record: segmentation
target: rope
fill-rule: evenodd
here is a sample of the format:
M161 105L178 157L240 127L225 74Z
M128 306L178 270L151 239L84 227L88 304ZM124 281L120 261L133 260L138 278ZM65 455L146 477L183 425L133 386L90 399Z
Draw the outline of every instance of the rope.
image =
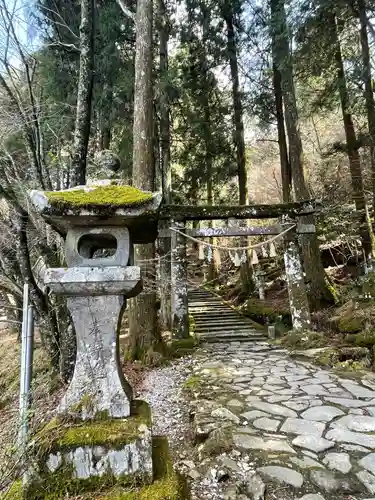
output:
M285 230L277 235L274 236L266 241L256 244L245 247L224 247L206 242L195 238L175 228L170 227L170 230L175 232L198 244L203 245L221 250L228 251L233 251L250 250L262 247L267 245L275 241L280 238L286 234L291 230L296 227L296 224L290 226Z

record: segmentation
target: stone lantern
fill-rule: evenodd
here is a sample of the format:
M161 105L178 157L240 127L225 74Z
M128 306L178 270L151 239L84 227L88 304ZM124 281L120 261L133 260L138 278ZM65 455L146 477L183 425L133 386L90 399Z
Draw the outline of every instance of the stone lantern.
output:
M119 327L126 300L139 294L142 289L140 268L133 265L133 244L154 242L157 235L158 213L162 198L160 194L144 192L132 187L121 185L118 181L108 180L91 185L55 192L32 191L30 195L32 203L48 224L65 237L65 257L68 268L47 268L44 277L44 286L53 293L65 296L75 327L77 342L77 355L73 378L57 410L57 419L45 431L55 443L44 455L49 474L57 474L61 468L69 465L72 478L85 480L105 474L128 481L130 476L141 476L147 482L152 481L151 438L150 419L132 400L132 392L122 373L119 357ZM77 436L77 441L70 440L71 447L63 437L65 430ZM69 422L62 430L59 421ZM47 434L39 437L44 443Z

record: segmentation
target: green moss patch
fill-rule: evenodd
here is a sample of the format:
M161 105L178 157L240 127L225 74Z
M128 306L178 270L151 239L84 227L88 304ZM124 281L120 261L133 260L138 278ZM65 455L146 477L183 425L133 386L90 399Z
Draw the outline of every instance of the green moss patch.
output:
M318 348L327 346L329 341L323 333L317 332L301 332L291 331L284 336L280 340L280 344L292 349L303 349Z
M189 337L172 341L169 346L170 356L179 358L185 355L191 354L194 350L198 347L199 343L198 339L193 336L189 336Z
M44 192L51 205L62 209L67 208L87 208L100 206L101 207L128 207L141 206L152 200L152 193L142 191L134 187L126 185L107 185L103 186L93 186L87 189L77 189L62 191L58 191Z
M291 318L290 311L281 308L276 305L255 299L249 299L241 308L241 312L252 319L261 324L271 323L275 323L281 321L287 324L291 324Z
M368 369L371 364L371 362L368 349L364 347L342 347L340 348L331 348L323 351L314 357L314 361L318 364L325 366L333 367L350 371L361 370Z
M151 423L151 416L148 404L142 401L133 402L132 412L133 416L123 419L105 419L103 414L99 419L83 421L73 421L68 418L55 418L48 423L35 437L36 449L37 454L43 457L49 453L59 450L67 450L87 446L101 446L113 449L121 449L127 444L136 440L140 434L140 427L142 424L149 427Z

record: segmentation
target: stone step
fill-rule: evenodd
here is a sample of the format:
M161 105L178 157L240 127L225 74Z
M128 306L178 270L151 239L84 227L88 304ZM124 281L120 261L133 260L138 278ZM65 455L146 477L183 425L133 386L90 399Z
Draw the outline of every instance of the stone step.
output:
M237 324L250 325L254 326L253 322L248 321L244 321L240 318L236 317L231 317L227 318L227 317L223 315L218 317L200 318L193 318L195 319L195 323L196 325L217 324L221 325L226 324L224 325Z
M194 328L194 332L198 334L202 332L210 332L227 333L241 331L253 331L255 332L258 331L250 327L246 329L246 326L242 325L233 326L229 327L217 325L216 326L202 327L196 327Z
M216 334L214 335L204 335L200 336L201 341L209 343L220 342L227 342L240 341L247 342L251 341L255 342L264 341L266 336L258 335L250 335L247 333L242 334L226 335L225 334L221 335Z
M196 313L190 310L190 313L195 319L200 320L207 318L209 319L216 318L220 321L220 318L237 319L244 321L250 322L251 321L246 318L242 318L239 314L230 312L218 311L212 311L202 312Z

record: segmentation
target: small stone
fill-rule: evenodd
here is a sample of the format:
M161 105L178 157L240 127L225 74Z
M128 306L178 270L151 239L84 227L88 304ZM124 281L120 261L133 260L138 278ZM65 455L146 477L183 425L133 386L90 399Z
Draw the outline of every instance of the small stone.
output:
M334 418L338 416L344 415L343 411L335 407L331 406L320 406L318 407L314 407L310 408L302 413L301 416L303 419L315 421L326 422L330 422Z
M253 422L253 426L259 429L274 432L276 432L280 424L280 421L272 419L265 417L263 417L258 419Z
M340 448L341 448L346 451L355 451L364 453L368 453L370 451L369 449L362 446L357 445L345 444L340 444Z
M373 407L366 407L365 409L371 416L375 416L375 406Z
M318 459L318 455L315 453L311 451L304 449L301 450L303 454L308 456L312 458L317 460Z
M304 495L304 496L299 498L298 500L325 500L323 496L319 493L317 494L310 494Z
M266 413L258 410L254 410L240 414L245 419L249 421L251 421L257 418L264 417L264 416L267 417L270 415Z
M271 376L267 378L266 383L267 384L271 385L275 385L280 386L278 385L283 385L286 383L279 378L273 377Z
M309 378L308 376L304 375L288 375L284 378L286 378L288 382L294 382L302 380Z
M284 441L271 439L267 440L262 438L258 436L248 436L244 434L234 434L233 439L235 446L241 449L256 450L261 450L273 452L283 452L292 454L296 453L290 445Z
M282 432L294 434L304 434L312 436L320 437L325 429L325 425L323 423L310 421L305 420L296 418L287 418L284 423L280 430Z
M335 427L326 433L326 438L335 441L340 442L344 442L354 444L356 444L374 449L375 447L375 436L368 435L356 432L353 432L341 427Z
M375 404L375 400L368 402L357 400L344 398L328 397L324 397L325 400L329 402L349 408L356 408L365 407L365 406L370 404L371 405Z
M231 411L224 407L220 407L211 412L211 416L226 420L230 420L230 421L235 423L238 424L240 423L240 419L234 414Z
M331 424L332 427L343 427L353 431L362 432L375 432L375 417L366 416L360 415L349 415L344 417L343 417Z
M345 474L349 472L352 468L349 455L346 453L329 453L324 457L323 463L327 465L331 470L336 470Z
M292 410L279 405L264 402L258 401L253 401L252 406L259 410L264 411L271 414L278 415L286 417L297 417L297 416L296 412Z
M358 462L359 465L370 472L375 475L375 453L371 453L360 460Z
M243 427L237 429L237 430L239 433L248 434L257 434L257 431L253 428L251 427L245 426Z
M265 491L265 485L259 475L256 474L250 478L247 482L246 484L246 488L247 492L252 500L262 500L264 499Z
M196 469L192 469L187 472L187 474L191 479L196 480L200 478L201 476L201 475Z
M277 403L282 401L286 401L290 399L291 397L292 396L282 395L275 395L264 398L268 401L266 402L273 403Z
M236 462L228 457L224 457L221 457L221 462L222 466L227 468L233 471L233 472L240 473L241 471L240 467L238 466Z
M322 386L318 385L307 385L300 388L309 395L328 395L328 392Z
M328 492L338 491L347 492L351 491L350 484L345 480L336 477L332 472L325 470L310 470L310 476L312 483Z
M307 400L306 402L300 401L288 401L282 403L289 408L298 412L304 410L310 406L310 404Z
M264 466L266 467L261 467L257 470L261 475L266 477L272 480L275 480L279 482L288 484L296 488L300 488L303 483L303 476L298 472L288 468L277 466Z
M364 414L364 410L359 408L353 408L349 409L349 414L358 415L362 415Z
M358 384L353 383L349 381L344 381L342 378L340 381L344 388L356 397L359 398L374 398L375 396L375 391L370 390L361 386Z
M326 450L330 448L334 447L334 443L323 438L315 436L303 435L298 435L292 442L293 445L302 448L306 448L310 450L318 453Z
M309 457L304 456L302 459L295 457L291 457L290 460L292 462L300 468L302 469L319 468L324 468L324 466L315 460Z
M361 471L356 474L357 478L361 481L362 485L363 483L367 489L371 494L375 494L375 476L366 471Z

